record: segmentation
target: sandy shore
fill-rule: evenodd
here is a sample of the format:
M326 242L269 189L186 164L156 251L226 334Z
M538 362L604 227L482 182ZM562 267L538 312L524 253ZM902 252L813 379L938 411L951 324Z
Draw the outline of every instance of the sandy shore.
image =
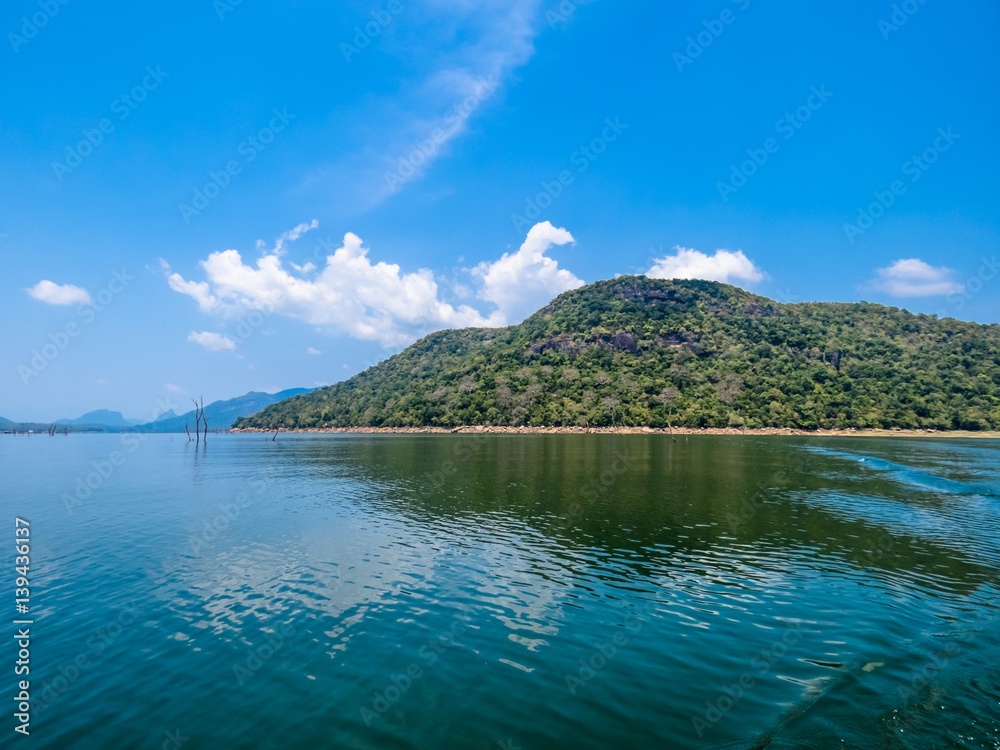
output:
M329 434L563 434L611 434L620 435L641 434L682 435L803 436L826 437L895 437L1000 439L1000 432L946 431L899 429L823 429L814 431L778 428L739 429L735 428L688 428L612 427L514 427L492 426L464 426L455 428L433 427L404 427L382 428L373 427L280 429L278 433ZM275 431L256 428L230 430L236 432L272 433Z

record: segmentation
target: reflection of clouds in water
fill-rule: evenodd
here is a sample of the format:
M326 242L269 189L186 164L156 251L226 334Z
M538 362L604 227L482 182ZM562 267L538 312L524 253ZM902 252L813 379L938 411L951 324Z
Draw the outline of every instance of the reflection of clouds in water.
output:
M495 611L494 616L513 632L510 639L534 651L546 641L518 635L521 631L541 635L554 635L558 633L558 623L562 621L561 609L566 590L572 583L564 567L542 556L536 543L507 539L502 543L485 544L480 558L484 564L477 587L479 593L488 598Z
M386 543L385 529L366 529L349 522L310 528L297 538L266 544L253 544L185 560L172 574L171 607L193 628L209 632L225 641L250 645L256 631L269 632L277 623L291 622L299 632L311 633L314 641L323 643L330 658L345 651L354 632L367 615L397 605L403 592L424 585L434 567L431 560L421 558L416 549Z
M664 569L653 574L647 579L656 586L649 594L645 609L647 616L666 615L675 618L678 624L708 630L719 617L734 623L747 619L756 627L767 630L787 626L789 619L775 614L773 622L762 621L759 616L760 608L785 594L795 591L801 586L796 580L794 552L782 554L740 546L709 550L710 554L675 554L663 563Z

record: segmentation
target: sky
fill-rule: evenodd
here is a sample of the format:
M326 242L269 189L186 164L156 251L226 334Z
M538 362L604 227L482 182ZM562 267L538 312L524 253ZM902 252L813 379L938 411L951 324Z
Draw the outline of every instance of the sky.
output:
M869 301L986 323L1000 323L1000 91L1000 6L994 0L810 3L739 0L675 3L549 0L403 0L328 3L314 0L200 0L161 4L13 0L0 11L0 277L5 319L0 331L0 416L44 422L106 407L142 420L201 395L206 403L246 392L332 384L367 368L435 329L514 324L561 292L620 274L722 280L780 301Z

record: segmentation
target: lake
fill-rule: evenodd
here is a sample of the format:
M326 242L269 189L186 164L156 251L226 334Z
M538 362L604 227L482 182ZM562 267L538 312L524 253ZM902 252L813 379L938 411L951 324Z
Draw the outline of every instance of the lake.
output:
M464 750L583 748L997 748L1000 744L1000 441L652 435L282 435L211 435L203 447L171 435L2 436L3 511L11 538L16 516L30 522L30 740L14 737L31 748L454 748ZM16 649L8 636L4 670L8 704L4 745L13 733ZM14 551L8 546L4 609L14 618Z

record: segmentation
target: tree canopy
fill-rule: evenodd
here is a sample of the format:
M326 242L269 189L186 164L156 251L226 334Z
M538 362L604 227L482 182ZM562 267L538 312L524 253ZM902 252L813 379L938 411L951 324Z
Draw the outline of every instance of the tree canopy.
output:
M1000 428L1000 327L939 318L870 303L781 303L717 282L624 276L566 292L518 325L505 328L448 330L429 335L400 353L346 381L274 404L234 425L238 428L457 426L464 425L718 427L994 429Z

